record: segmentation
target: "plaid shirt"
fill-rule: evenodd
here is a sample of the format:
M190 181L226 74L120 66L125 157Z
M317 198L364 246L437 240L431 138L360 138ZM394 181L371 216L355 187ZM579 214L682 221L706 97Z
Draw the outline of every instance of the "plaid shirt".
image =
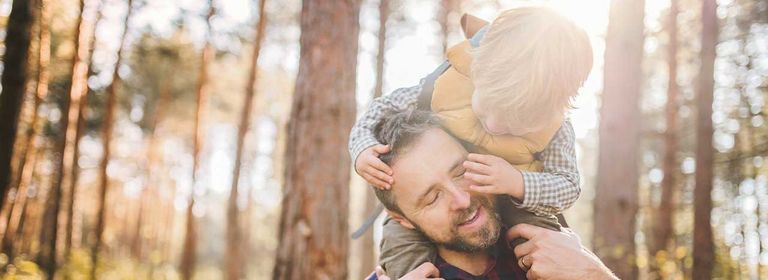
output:
M544 168L542 172L532 172L522 171L524 183L524 200L520 202L513 199L513 203L521 208L541 216L556 215L571 207L579 197L581 191L574 144L575 140L574 132L570 122L566 120L550 142L548 146L541 154ZM403 110L416 104L421 90L421 85L398 89L391 93L373 100L368 109L358 120L351 131L349 146L349 152L354 162L362 151L378 143L373 134L373 128L386 112L393 110Z
M447 280L506 280L527 279L526 274L518 265L518 261L512 250L507 246L504 238L500 238L493 250L490 264L483 274L476 276L465 271L448 263L439 256L434 264L440 272L440 278ZM378 277L374 273L365 280L378 280Z

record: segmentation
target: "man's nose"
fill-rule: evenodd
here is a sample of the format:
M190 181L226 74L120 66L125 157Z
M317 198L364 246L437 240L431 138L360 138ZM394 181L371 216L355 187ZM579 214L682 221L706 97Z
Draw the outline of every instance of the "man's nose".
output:
M460 210L468 208L470 205L470 195L466 188L458 184L453 184L449 191L452 198L451 210Z

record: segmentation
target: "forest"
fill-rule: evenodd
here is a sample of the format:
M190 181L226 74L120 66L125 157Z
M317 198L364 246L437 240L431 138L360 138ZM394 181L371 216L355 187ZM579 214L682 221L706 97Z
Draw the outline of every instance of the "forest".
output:
M348 150L350 129L372 101L399 88L413 86L445 60L446 49L464 40L461 17L468 13L491 23L504 10L527 5L549 6L586 31L593 49L594 65L567 115L574 128L581 193L575 205L562 213L583 244L621 279L768 279L768 0L282 0L0 0L0 254L0 279L365 279L377 266L384 214L359 238L350 238L381 203L356 171Z

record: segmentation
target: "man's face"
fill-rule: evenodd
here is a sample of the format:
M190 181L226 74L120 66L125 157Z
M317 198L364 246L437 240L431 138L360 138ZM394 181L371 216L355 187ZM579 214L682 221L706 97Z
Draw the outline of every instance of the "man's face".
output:
M456 140L442 130L435 128L423 134L395 160L392 166L394 173L394 183L391 190L404 216L401 222L404 226L420 230L437 245L450 250L466 252L475 252L490 247L497 241L500 229L499 220L495 210L495 197L468 191L472 182L463 177L465 171L462 165L468 153Z

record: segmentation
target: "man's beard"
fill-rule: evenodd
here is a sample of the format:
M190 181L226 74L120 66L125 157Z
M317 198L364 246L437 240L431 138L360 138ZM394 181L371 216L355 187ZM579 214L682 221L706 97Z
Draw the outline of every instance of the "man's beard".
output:
M437 246L441 246L452 251L468 253L474 253L482 251L491 247L497 242L500 234L500 217L496 211L494 203L487 197L478 195L471 198L471 203L469 207L458 214L454 220L449 234L452 237L446 241L437 240L417 225L414 224L415 228L427 237L431 242ZM479 230L468 237L462 236L459 232L459 225L470 218L481 205L488 216L487 224L482 226ZM471 243L471 237L476 237L480 242L476 244Z

